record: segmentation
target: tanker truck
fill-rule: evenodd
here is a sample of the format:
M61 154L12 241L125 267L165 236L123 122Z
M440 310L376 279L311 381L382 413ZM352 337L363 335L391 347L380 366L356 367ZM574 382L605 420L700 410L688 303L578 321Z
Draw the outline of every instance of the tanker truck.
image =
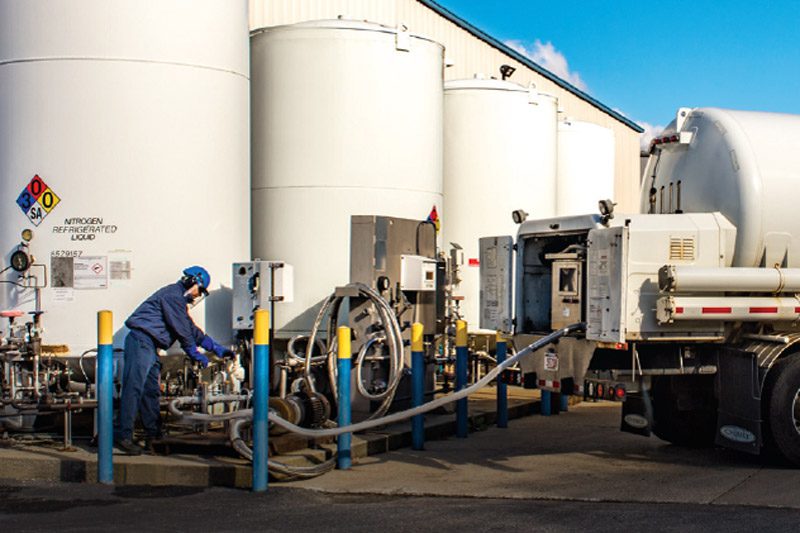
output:
M720 445L753 454L777 454L800 466L800 190L800 116L706 108L681 108L668 128L653 141L643 177L640 213L626 215L614 214L612 201L600 201L598 214L521 221L515 242L509 235L480 239L480 326L510 333L513 344L520 347L569 324L581 324L579 330L521 362L524 386L541 388L545 393L622 401L621 429L685 446Z

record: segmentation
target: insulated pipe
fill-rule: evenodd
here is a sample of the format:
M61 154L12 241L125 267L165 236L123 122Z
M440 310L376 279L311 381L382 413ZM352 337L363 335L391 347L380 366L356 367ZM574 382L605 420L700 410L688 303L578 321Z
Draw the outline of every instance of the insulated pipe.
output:
M457 392L465 388L467 384L468 362L467 335L467 322L463 320L458 320L456 326L456 380L455 389ZM460 438L466 438L468 434L468 399L465 397L457 402L457 415L456 419L457 427L456 436Z
M99 483L113 484L113 396L112 392L113 382L113 319L112 312L108 310L98 311L97 329L98 333L98 345L96 386L98 405L98 469L97 474Z
M658 278L660 290L671 292L760 292L773 293L790 292L795 293L800 291L800 268L782 268L776 267L756 268L734 267L703 267L676 265L664 265L659 270Z
M351 370L351 329L346 326L340 326L337 331L338 357L337 356L338 370L338 420L340 426L348 426L351 422L351 403L350 392ZM348 470L351 465L351 433L343 433L338 436L337 443L337 461L339 470Z
M508 414L507 385L503 373L497 376L497 399L496 403L497 417L497 428L508 428ZM497 365L501 365L505 361L507 353L507 343L505 338L501 332L497 332L496 337L496 359Z
M263 492L267 490L268 482L268 433L269 369L269 311L259 308L255 312L254 335L254 373L253 432L252 491L257 492Z
M424 402L425 363L424 358L423 334L424 328L423 324L419 323L414 323L411 330L412 384L412 407L420 407ZM424 414L417 414L412 419L412 450L424 450Z
M502 372L514 365L521 359L554 342L572 332L585 330L586 324L582 322L570 325L555 331L535 341L498 366L488 373L480 380L469 387L429 402L418 408L414 408L399 412L376 419L367 420L347 426L334 428L318 429L303 428L287 421L274 413L270 413L269 420L275 424L296 434L312 438L318 438L331 437L350 432L355 433L405 420L417 414L424 413L437 409L451 402L460 400L476 392L488 384ZM231 413L227 413L220 415L204 415L196 413L183 413L182 419L189 421L226 420L252 417L252 409L246 409Z

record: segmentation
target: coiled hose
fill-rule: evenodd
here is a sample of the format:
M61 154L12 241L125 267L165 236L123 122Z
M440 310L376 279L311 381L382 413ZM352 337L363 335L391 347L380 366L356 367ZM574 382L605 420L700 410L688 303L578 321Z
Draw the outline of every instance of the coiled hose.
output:
M368 298L377 310L383 330L383 335L375 335L365 342L357 357L354 370L356 377L357 388L360 394L371 401L381 401L380 405L366 420L378 419L387 412L393 400L401 378L404 363L403 354L402 333L394 311L389 304L377 291L362 283L351 283L348 287L356 288L360 296ZM334 292L324 302L318 313L309 335L306 351L304 374L305 383L309 390L314 390L311 374L312 355L319 331L327 316L327 343L326 352L328 360L329 381L333 398L337 399L336 382L336 330L339 311L344 297L337 297ZM386 388L381 393L371 393L366 390L361 379L361 370L368 349L375 343L383 343L389 346L389 376Z

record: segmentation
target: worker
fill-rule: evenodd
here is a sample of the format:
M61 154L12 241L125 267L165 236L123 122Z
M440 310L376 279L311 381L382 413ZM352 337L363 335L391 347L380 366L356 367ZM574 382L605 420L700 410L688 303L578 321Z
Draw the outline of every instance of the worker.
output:
M198 346L223 358L233 357L234 353L228 348L219 344L195 325L188 311L190 305L195 305L208 294L210 276L206 269L199 266L193 266L184 270L179 281L159 289L139 306L124 323L130 330L125 339L121 402L115 432L115 440L118 448L131 455L139 455L144 450L133 441L133 427L138 411L145 430L145 447L152 449L152 442L161 438L160 403L160 364L157 349L168 349L176 340L187 355L204 368L209 364L208 357L199 351Z

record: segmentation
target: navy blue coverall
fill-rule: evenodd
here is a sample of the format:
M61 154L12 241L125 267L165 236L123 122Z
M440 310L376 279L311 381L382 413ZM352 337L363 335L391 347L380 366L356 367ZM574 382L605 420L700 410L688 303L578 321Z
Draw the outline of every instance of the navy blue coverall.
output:
M160 418L160 365L157 349L167 349L177 340L182 348L192 359L207 363L207 359L198 351L198 347L221 354L225 349L200 330L189 316L187 306L192 301L181 281L159 289L138 307L124 323L131 330L125 339L121 405L115 435L118 440L131 440L137 411L141 413L141 421L149 438L157 438L161 435Z

